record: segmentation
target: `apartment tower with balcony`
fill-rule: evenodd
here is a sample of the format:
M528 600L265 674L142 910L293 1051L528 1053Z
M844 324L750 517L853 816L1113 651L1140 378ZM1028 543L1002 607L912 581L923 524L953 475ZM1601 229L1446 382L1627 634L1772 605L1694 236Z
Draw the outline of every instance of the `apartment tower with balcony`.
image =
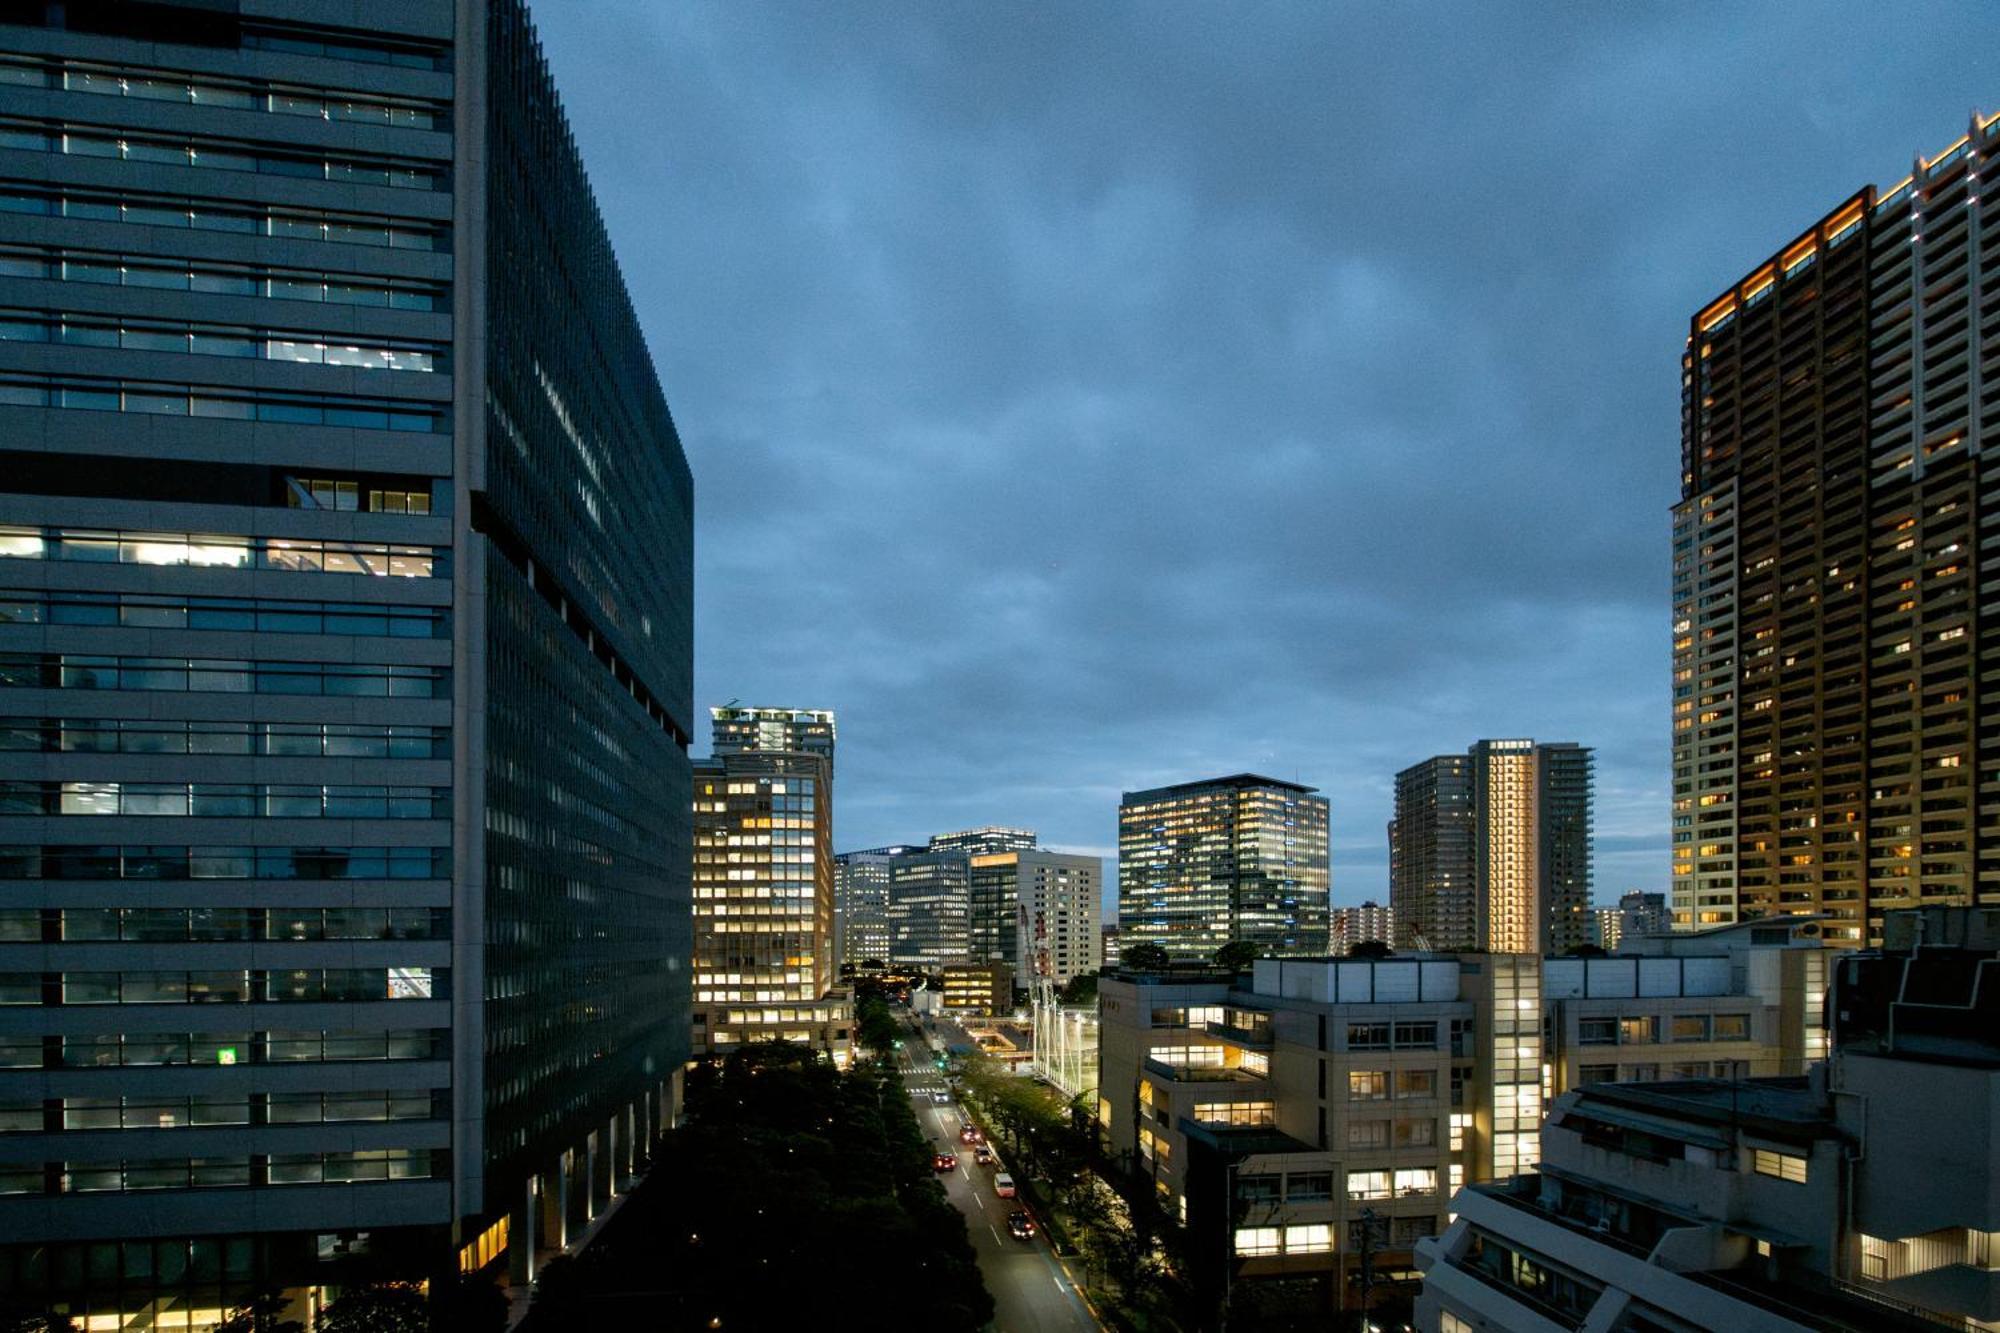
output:
M0 657L0 1243L0 1301L67 1312L91 1327L202 1327L255 1285L292 1289L302 1318L329 1286L373 1275L434 1276L506 1261L519 1281L602 1207L672 1111L687 1047L692 479L552 80L521 0L262 3L15 4L0 7Z
M1682 364L1682 499L1673 511L1673 915L1677 928L1698 928L1781 914L1824 914L1828 939L1858 947L1880 939L1884 911L1906 907L2000 902L2000 734L1980 726L1987 663L2000 659L2000 594L1992 592L2000 482L1987 453L2000 439L2000 275L2000 218L1979 204L1982 185L2000 169L2000 117L1975 118L1967 133L1886 191L1867 186L1845 199L1693 316Z

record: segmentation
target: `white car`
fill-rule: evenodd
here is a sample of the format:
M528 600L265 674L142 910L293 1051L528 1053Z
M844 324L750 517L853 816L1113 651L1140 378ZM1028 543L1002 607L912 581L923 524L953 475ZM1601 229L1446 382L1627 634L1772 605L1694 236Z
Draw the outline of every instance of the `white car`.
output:
M1003 1172L999 1172L993 1177L994 1190L997 1197L1004 1198L1012 1198L1016 1196L1016 1189L1014 1181L1010 1174Z

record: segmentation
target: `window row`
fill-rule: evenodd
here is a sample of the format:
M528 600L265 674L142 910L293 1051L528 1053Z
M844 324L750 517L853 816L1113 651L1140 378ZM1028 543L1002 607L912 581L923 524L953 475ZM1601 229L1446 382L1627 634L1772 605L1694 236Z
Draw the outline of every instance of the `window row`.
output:
M428 490L368 488L364 491L359 481L348 479L287 476L285 480L286 507L350 512L392 513L410 515L426 515L431 513L431 494Z
M265 330L240 326L122 316L0 309L0 341L41 343L286 362L368 370L429 373L448 368L445 344L371 337L335 340L321 333Z
M0 185L0 212L7 212L248 235L265 235L284 239L437 252L448 248L445 223L279 206L260 206L134 191L114 193L84 189L59 190L12 182Z
M64 1163L48 1174L41 1165L0 1164L0 1194L82 1193L374 1181L430 1178L434 1170L431 1150L391 1149L325 1153L273 1155L266 1159L252 1157L130 1160L120 1163L92 1164Z
M1662 1024L1660 1015L1618 1017L1588 1017L1580 1019L1578 1040L1581 1045L1655 1044L1661 1041ZM1750 1018L1748 1014L1713 1014L1671 1014L1666 1022L1667 1040L1674 1042L1744 1041L1750 1038Z
M230 1093L219 1095L201 1095L55 1098L48 1101L0 1101L0 1134L71 1130L165 1129L276 1124L359 1122L430 1119L434 1113L433 1093L427 1089L403 1091Z
M0 1033L0 1068L99 1068L169 1066L228 1066L242 1064L367 1062L442 1059L449 1055L448 1029L394 1029L370 1032L326 1030L214 1033L100 1033L61 1037Z
M1282 1199L1292 1203L1325 1201L1332 1197L1333 1177L1330 1172L1293 1172L1285 1175L1256 1173L1239 1174L1236 1178L1236 1195L1239 1202L1277 1203Z
M247 631L375 637L448 638L448 611L440 607L148 594L0 589L0 623L107 626L208 631ZM0 531L0 544L8 540Z
M1235 1254L1239 1257L1269 1257L1287 1254L1321 1254L1333 1252L1334 1246L1332 1225L1324 1223L1291 1224L1283 1227L1242 1227L1235 1230Z
M448 970L425 967L209 971L124 971L45 973L0 973L0 1005L52 1005L357 1002L433 998L433 989L447 986Z
M1661 1080L1662 1066L1654 1062L1617 1064L1583 1064L1578 1067L1578 1085L1620 1082L1653 1082ZM1666 1077L1672 1080L1713 1078L1725 1081L1749 1077L1749 1061L1714 1061L1697 1060L1672 1063L1666 1067Z
M425 907L148 907L0 907L0 943L99 941L164 942L374 940L444 939L449 937L449 910Z
M1346 1179L1347 1194L1350 1199L1373 1200L1431 1195L1437 1193L1437 1170L1431 1167L1348 1171Z
M1393 1070L1350 1070L1348 1076L1348 1101L1377 1101L1390 1099L1392 1087L1395 1099L1415 1099L1435 1097L1437 1092L1437 1073L1430 1069Z
M41 407L302 425L318 425L408 433L449 433L449 411L418 402L244 390L133 381L74 381L51 377L8 377L0 380L0 407Z
M443 285L400 282L388 278L277 267L269 265L53 248L0 247L0 277L116 286L254 298L426 312L449 309L449 299Z
M134 133L91 126L78 128L17 119L0 121L0 150L29 151L328 181L338 183L433 191L446 188L445 172L431 164L376 157L349 157L258 143L156 133Z
M448 847L284 847L31 845L0 845L0 880L316 880L423 879L447 878L451 872Z
M112 816L337 819L430 819L450 816L451 789L423 786L173 783L113 781L12 781L0 781L0 816Z
M1348 1124L1347 1145L1350 1149L1394 1149L1435 1146L1437 1139L1437 1125L1435 1119L1426 1117L1417 1119L1379 1120L1350 1120Z
M1348 1025L1346 1050L1435 1049L1438 1043L1438 1023L1434 1021L1409 1021L1390 1023L1352 1023Z
M1198 1104L1194 1109L1194 1119L1202 1124L1236 1127L1271 1127L1276 1123L1274 1102L1266 1101L1253 1102L1227 1102Z
M427 546L219 534L0 526L0 559L246 569L415 578L446 576L449 572L449 549Z
M0 716L0 750L78 753L197 754L419 759L446 758L450 755L449 730L444 727L337 723L303 723L128 719L45 719Z
M435 103L386 98L258 80L229 79L128 65L87 63L59 58L10 56L0 61L0 85L48 89L295 116L329 121L426 129L449 128L449 110Z
M448 670L440 667L329 663L250 662L241 660L98 656L74 654L0 654L0 688L21 688L248 693L317 696L430 698L448 696Z

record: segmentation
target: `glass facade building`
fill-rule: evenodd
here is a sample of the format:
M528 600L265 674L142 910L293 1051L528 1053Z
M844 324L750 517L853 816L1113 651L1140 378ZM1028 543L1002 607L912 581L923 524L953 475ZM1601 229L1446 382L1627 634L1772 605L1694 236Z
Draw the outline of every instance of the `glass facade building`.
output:
M329 27L329 6L273 0L257 6L10 4L0 8L0 617L0 1299L68 1310L95 1326L201 1328L255 1283L305 1292L368 1274L436 1275L505 1258L518 1278L603 1206L671 1109L688 1046L692 483L672 419L521 0L417 0L366 7L368 31Z
M1179 958L1208 958L1225 943L1251 942L1270 956L1317 956L1327 952L1329 917L1328 804L1309 787L1246 774L1124 794L1120 809L1119 920L1122 947L1155 942Z
M2000 735L1981 725L1987 662L2000 660L2000 612L1989 571L2000 504L1985 448L2000 435L2000 345L1989 334L2000 321L2000 221L1978 205L1981 180L2000 170L2000 116L1974 119L1967 132L1886 191L1869 186L1845 199L1692 317L1682 363L1682 499L1673 512L1673 912L1676 927L1692 929L1781 914L1824 914L1827 938L1856 947L1880 942L1884 912L1899 907L2000 904Z

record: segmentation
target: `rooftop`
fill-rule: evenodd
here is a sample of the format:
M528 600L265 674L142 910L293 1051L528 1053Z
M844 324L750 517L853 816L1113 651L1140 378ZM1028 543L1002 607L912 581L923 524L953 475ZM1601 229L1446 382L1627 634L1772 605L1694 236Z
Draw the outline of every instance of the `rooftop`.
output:
M1689 1079L1655 1083L1589 1084L1573 1091L1572 1111L1588 1115L1594 1106L1622 1108L1660 1119L1710 1127L1725 1126L1789 1139L1839 1137L1828 1099L1804 1077L1777 1077L1740 1080Z
M1305 795L1316 794L1317 788L1249 773L1197 780L1138 791L1123 792L1120 804L1142 803L1217 789L1270 788Z

